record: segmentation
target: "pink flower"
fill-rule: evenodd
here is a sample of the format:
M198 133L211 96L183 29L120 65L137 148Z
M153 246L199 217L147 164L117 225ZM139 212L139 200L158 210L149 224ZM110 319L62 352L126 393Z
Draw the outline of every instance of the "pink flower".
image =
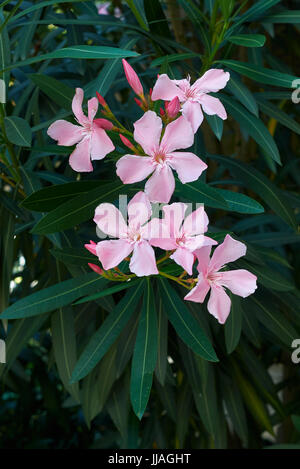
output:
M122 59L122 61L126 77L129 84L133 90L138 96L142 97L144 94L142 85L135 71L125 59Z
M207 115L217 115L224 120L228 117L226 111L220 100L209 95L210 92L217 92L225 87L230 78L230 74L219 69L212 69L208 71L192 85L190 83L190 77L182 80L172 80L165 74L160 75L153 89L152 96L153 101L161 99L169 101L173 99L177 96L182 104L182 113L188 120L192 126L194 133L196 133L203 120L202 108Z
M231 301L223 287L228 288L234 294L244 298L254 293L257 287L256 283L257 277L248 271L244 269L227 271L220 271L228 262L233 262L246 254L246 246L242 243L233 239L230 235L227 235L223 243L216 248L210 260L211 247L204 247L197 251L195 253L199 261L198 269L199 275L197 285L183 299L195 302L203 303L208 292L211 290L210 296L207 307L209 312L218 320L220 324L224 324L230 312L231 306Z
M180 117L168 125L161 140L162 126L162 120L152 111L147 111L134 125L134 138L136 142L140 144L147 156L129 155L123 156L117 163L117 174L124 184L128 184L138 182L143 180L152 174L146 183L145 187L145 191L151 202L159 202L168 203L175 189L175 180L171 169L176 170L182 183L185 183L197 180L201 174L207 167L205 163L193 153L187 152L175 152L176 149L185 149L191 146L194 140L194 135L191 126L184 117Z
M105 270L113 268L120 264L120 262L133 252L129 266L130 270L139 277L158 274L156 263L154 250L149 243L147 235L149 230L147 222L151 216L152 212L150 202L147 196L142 192L138 192L132 199L128 205L128 227L121 213L114 205L107 203L100 204L96 209L94 220L100 230L108 235L119 239L101 241L96 245L92 244L85 247L93 253L96 253Z
M180 110L180 102L178 97L176 96L169 102L167 102L165 106L167 114L170 118L174 118L176 117Z
M101 15L109 15L109 10L110 2L103 2L105 3L101 3L97 8L98 8L98 14Z
M75 125L65 120L57 120L49 127L47 132L50 137L57 141L58 145L69 146L77 144L75 149L70 156L69 161L70 165L74 171L81 172L90 172L94 170L90 160L97 160L102 159L115 148L111 140L107 135L104 129L109 130L112 128L112 123L105 119L94 119L98 109L98 102L97 98L93 98L88 101L88 116L85 116L82 109L82 105L84 93L81 88L77 88L72 103L72 110L79 125Z
M151 239L150 243L155 246L168 250L175 250L171 257L179 265L191 276L193 272L193 266L195 258L193 252L203 246L209 246L217 244L217 242L203 234L207 231L209 220L202 206L183 219L188 205L181 203L174 203L171 205L163 207L164 215L164 219L157 222L158 226L156 232L156 239Z

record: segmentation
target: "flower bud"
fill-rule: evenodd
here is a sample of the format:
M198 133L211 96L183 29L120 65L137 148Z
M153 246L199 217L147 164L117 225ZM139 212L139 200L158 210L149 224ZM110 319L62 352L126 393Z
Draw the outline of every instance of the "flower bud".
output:
M121 134L119 134L120 140L121 138L122 143L130 149L134 151L135 150L134 146L126 137Z
M100 94L101 93L96 92L96 95L99 102L104 108L108 108L108 106L105 100Z
M124 58L122 61L126 77L129 84L136 94L141 97L143 96L143 88L139 79L135 71L134 70Z
M169 102L165 104L166 111L169 117L172 118L176 117L180 110L180 102L178 97L176 96Z
M90 241L90 244L85 244L84 246L88 251L94 255L98 255L96 253L96 243L92 241Z
M98 266L94 264L90 263L88 263L89 266L92 270L100 275L102 275L104 271Z

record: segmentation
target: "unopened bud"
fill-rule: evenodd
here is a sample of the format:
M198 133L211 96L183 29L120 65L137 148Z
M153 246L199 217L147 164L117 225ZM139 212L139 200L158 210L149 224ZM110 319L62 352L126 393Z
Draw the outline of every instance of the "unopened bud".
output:
M132 150L135 150L134 146L126 137L121 134L119 134L119 136L123 144Z
M89 266L92 270L100 275L102 275L104 272L100 267L94 264L90 263L88 263Z
M134 70L124 58L122 61L126 77L129 84L136 94L141 97L143 96L143 88L141 83L135 71Z
M166 111L169 117L172 118L176 117L180 110L180 102L178 97L176 96L169 102L165 104Z

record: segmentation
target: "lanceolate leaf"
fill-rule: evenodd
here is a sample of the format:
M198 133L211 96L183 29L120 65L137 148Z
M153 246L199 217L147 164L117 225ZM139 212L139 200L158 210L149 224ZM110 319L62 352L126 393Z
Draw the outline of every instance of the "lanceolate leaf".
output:
M6 134L9 141L14 144L20 146L27 147L31 147L32 131L27 121L19 117L13 116L5 117L4 121Z
M39 315L43 313L52 311L58 308L68 305L76 299L103 287L108 281L95 273L90 273L82 276L61 282L32 294L16 302L10 306L1 314L0 318L11 319L24 318Z
M243 34L239 35L235 35L231 36L228 38L229 42L230 42L237 45L248 47L260 47L264 46L266 39L266 37L262 35L258 34Z
M256 214L263 213L264 209L262 205L249 197L245 195L240 193L222 189L216 188L217 192L224 198L228 206L230 211L234 211L240 213Z
M297 225L293 211L290 206L285 200L283 195L271 181L253 167L235 159L221 156L211 155L211 158L221 163L231 171L247 185L251 183L251 189L259 195L284 221L295 229L296 229Z
M130 392L132 405L135 413L140 420L143 415L148 402L152 384L154 370L156 365L158 340L157 319L155 307L154 295L149 278L146 280L146 287L144 293L143 305L140 319L138 329L132 362L131 379L131 383Z
M29 76L33 82L48 96L55 102L63 108L67 110L71 109L72 100L75 93L74 89L73 89L61 82L49 76L40 74L33 74Z
M234 60L220 60L218 62L241 74L246 76L260 83L288 88L293 88L293 83L298 77L293 76L280 72L270 69L261 67L260 68L255 65Z
M160 278L160 288L161 294L167 315L177 333L186 344L197 354L209 361L217 362L218 359L210 342L197 321L191 314L182 300L166 280Z
M80 357L76 365L72 374L72 382L75 382L83 378L94 368L104 355L109 348L119 335L133 313L143 291L144 284L141 280L139 285L133 292L131 291L127 292L126 294L116 307L114 311L108 316L102 325L92 337Z

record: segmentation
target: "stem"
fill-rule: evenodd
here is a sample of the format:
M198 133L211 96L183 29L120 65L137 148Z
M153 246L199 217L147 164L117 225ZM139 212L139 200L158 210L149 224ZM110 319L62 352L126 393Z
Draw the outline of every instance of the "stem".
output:
M187 289L189 289L189 288L186 284L182 282L177 278L166 273L161 271L159 271L159 274L162 276L174 281Z

